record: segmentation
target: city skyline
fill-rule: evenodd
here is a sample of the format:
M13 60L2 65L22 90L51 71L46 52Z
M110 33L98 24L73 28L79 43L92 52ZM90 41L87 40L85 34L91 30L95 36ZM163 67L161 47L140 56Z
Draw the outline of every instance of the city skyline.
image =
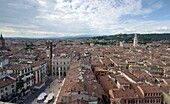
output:
M38 38L53 37L57 36L61 37L66 36L91 35L106 35L122 33L170 33L170 14L168 4L169 6L170 2L166 0L51 0L47 1L43 0L21 0L23 1L18 0L12 1L14 0L2 0L0 3L0 17L1 15L0 24L0 33L2 33L4 37L29 37Z

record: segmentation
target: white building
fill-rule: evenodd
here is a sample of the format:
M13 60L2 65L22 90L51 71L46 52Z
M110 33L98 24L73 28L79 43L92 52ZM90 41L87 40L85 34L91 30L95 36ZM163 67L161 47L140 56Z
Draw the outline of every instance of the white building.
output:
M32 64L32 68L34 73L34 83L35 85L39 85L40 83L40 85L46 81L47 75L47 62L37 62Z
M12 73L17 75L17 78L16 79L18 87L17 86L18 93L22 94L20 95L22 96L30 91L30 86L31 88L34 84L34 77L33 70L31 66L26 64L19 64L21 65L17 65L10 67L11 68L7 69L7 73L12 74Z
M7 57L1 56L0 59L0 68L1 68L9 64L9 58Z
M3 101L8 101L14 97L16 92L16 81L15 80L10 78L10 76L9 78L5 69L0 69L0 100Z
M58 76L60 80L60 78L66 76L67 71L68 71L70 66L71 58L66 55L62 54L62 55L55 57L55 55L52 59L52 75L54 76Z

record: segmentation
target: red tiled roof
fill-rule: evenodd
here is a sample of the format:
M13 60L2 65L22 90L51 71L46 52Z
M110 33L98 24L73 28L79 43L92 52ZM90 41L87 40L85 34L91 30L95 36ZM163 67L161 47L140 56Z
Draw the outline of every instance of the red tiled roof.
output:
M4 79L0 79L0 88L2 88L11 84L15 82L15 80L8 78L2 78Z

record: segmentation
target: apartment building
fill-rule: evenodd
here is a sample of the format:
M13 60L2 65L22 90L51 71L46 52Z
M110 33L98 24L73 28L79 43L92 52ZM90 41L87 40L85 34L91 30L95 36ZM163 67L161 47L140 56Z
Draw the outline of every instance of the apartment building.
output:
M15 95L16 93L16 81L13 79L8 76L10 75L7 75L7 73L5 69L0 69L0 100L3 101L8 101L12 99Z
M8 69L7 70L7 71L10 75L11 73L16 74L17 78L16 76L17 90L18 94L22 94L20 95L22 96L30 91L31 88L34 84L34 77L33 70L31 66L32 65L24 64L20 64L18 65L12 66Z
M47 77L47 62L43 61L39 61L41 62L36 62L32 64L32 67L34 75L34 84L36 85L40 85L46 81Z

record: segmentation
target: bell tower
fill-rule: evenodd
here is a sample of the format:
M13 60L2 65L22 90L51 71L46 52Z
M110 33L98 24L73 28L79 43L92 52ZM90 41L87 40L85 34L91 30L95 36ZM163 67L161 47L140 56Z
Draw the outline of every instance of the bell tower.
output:
M46 52L48 63L48 75L50 76L52 72L51 69L52 71L52 52L53 54L52 50L53 51L52 47L53 49L52 44L53 44L51 40L49 41L47 41L46 44L47 48L46 46Z
M5 39L3 37L1 33L0 42L1 40L0 45L1 50L2 49L6 49L5 43Z
M138 43L138 41L137 34L134 35L133 43L133 47L136 47Z

